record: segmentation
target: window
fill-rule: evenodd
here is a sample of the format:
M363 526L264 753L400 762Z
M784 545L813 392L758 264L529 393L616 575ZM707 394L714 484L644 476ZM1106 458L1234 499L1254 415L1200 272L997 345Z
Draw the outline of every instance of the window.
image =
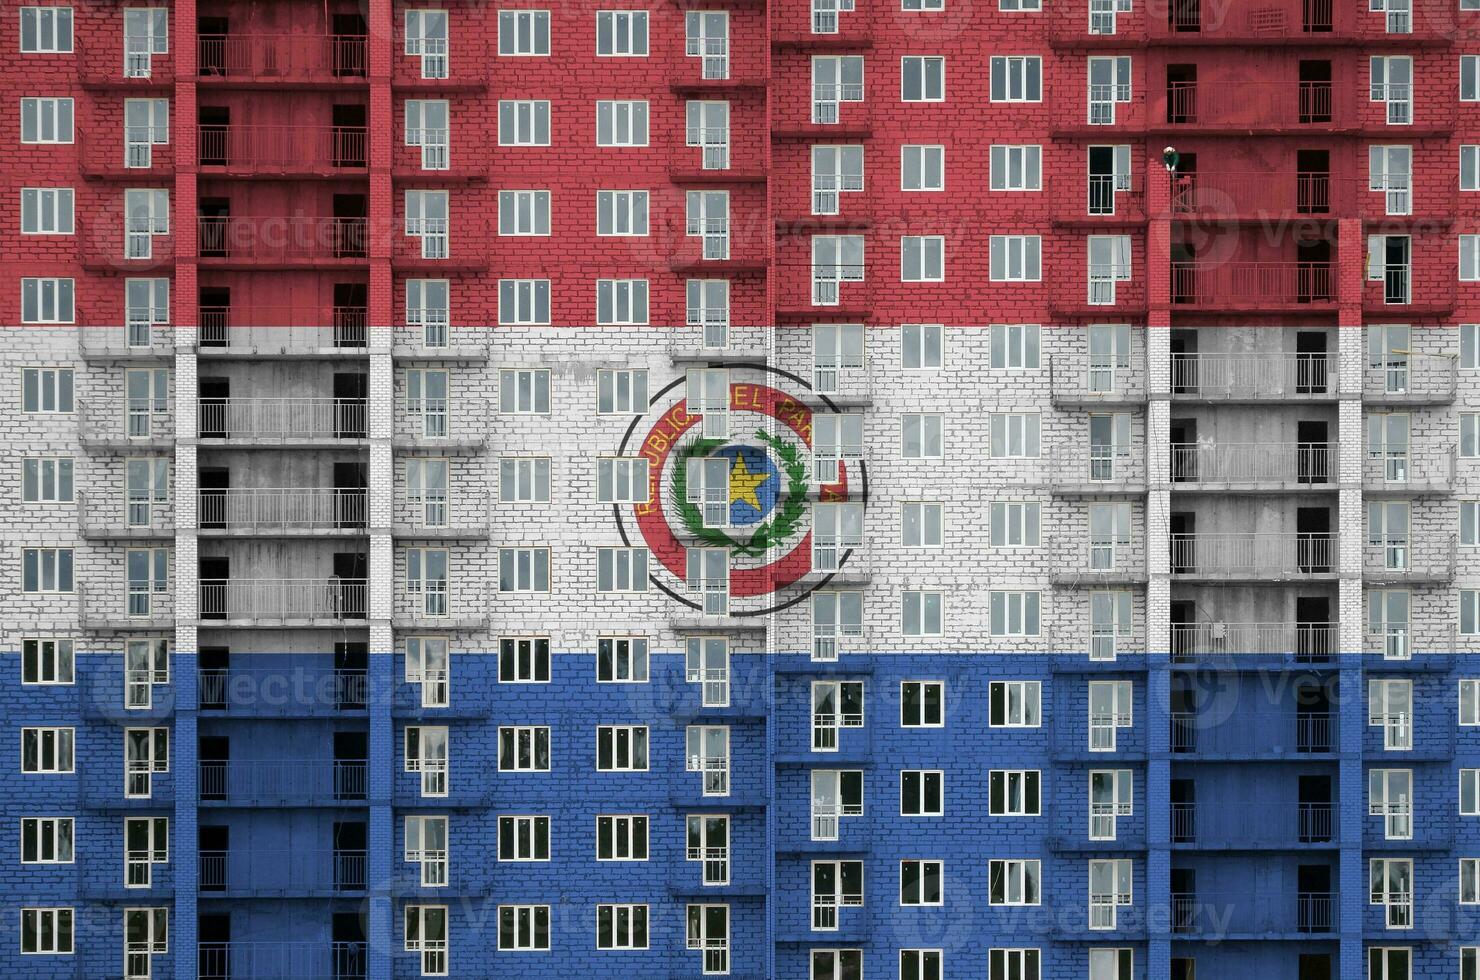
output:
M943 546L943 503L905 502L902 506L902 545L908 548L939 548Z
M864 185L864 151L861 145L813 145L811 153L812 214L840 214L841 194L862 192Z
M843 379L851 381L862 376L865 366L865 327L861 324L813 324L812 329L813 386L819 393L839 393Z
M1089 681L1088 715L1089 751L1115 751L1118 729L1133 727L1133 686L1130 680L1111 681Z
M73 140L73 98L21 98L21 143L26 144L71 144Z
M33 817L21 819L21 860L23 864L71 864L74 859L74 817Z
M433 280L411 279L406 281L406 326L422 327L422 346L429 349L448 347L448 328L450 317L450 284L448 280Z
M992 145L990 149L990 191L1041 191L1041 145Z
M124 12L124 76L128 78L149 78L152 73L152 55L167 53L169 35L168 10L164 8L126 8Z
M647 279L598 279L596 285L596 321L598 325L646 325L648 321L648 306L649 284Z
M944 976L943 967L943 952L938 949L901 949L899 959L899 972L900 980L940 980Z
M619 415L640 414L646 411L648 399L648 372L644 370L624 370L602 369L597 374L598 414L604 415L613 414Z
M723 170L729 168L729 103L725 101L688 100L685 109L685 146L701 148L701 168L705 170Z
M724 349L728 344L729 310L729 284L727 280L709 280L689 279L686 283L686 325L701 328L701 343L705 349Z
M900 861L900 893L899 902L901 906L943 906L943 862L938 860L916 860L908 859Z
M648 726L597 726L597 771L648 771Z
M989 861L989 904L1023 906L1040 904L1041 865L1039 860L995 859Z
M1480 145L1467 144L1460 146L1460 191L1480 191Z
M1480 101L1480 56L1470 55L1463 55L1460 59L1460 101Z
M905 590L902 594L902 631L905 636L925 637L942 635L943 603L943 593L934 591Z
M729 906L725 904L688 904L686 908L686 945L689 950L702 950L702 969L705 974L727 974L729 970Z
M1410 594L1405 590L1374 590L1369 592L1368 611L1368 632L1381 641L1385 659L1407 659L1409 655L1408 643Z
M23 593L73 593L73 550L54 548L24 548L22 552L22 579Z
M408 548L406 552L406 595L413 604L413 613L430 617L443 617L449 614L450 554L447 549Z
M1411 750L1413 746L1413 696L1412 681L1404 679L1371 679L1369 683L1369 705L1368 722L1369 726L1384 728L1384 750L1389 751Z
M942 770L905 770L900 772L900 815L905 816L943 816L943 792L944 774Z
M1041 237L1034 235L991 235L989 246L989 273L991 281L1041 281L1040 259L1041 249Z
M1128 56L1113 57L1092 57L1088 59L1088 124L1093 125L1113 125L1116 120L1115 106L1119 103L1129 103L1131 99L1132 58Z
M992 102L1038 102L1042 100L1042 58L1037 56L993 56L990 60L990 97Z
M507 325L548 325L550 321L550 281L546 279L500 279L499 284L499 323Z
M424 259L446 259L449 254L449 192L442 190L407 190L405 194L405 235L420 239L420 256Z
M520 816L500 815L498 819L500 861L550 861L550 818L546 816Z
M422 797L444 797L448 795L449 777L449 729L445 726L406 726L404 733L404 771L420 774L420 793Z
M1388 929L1413 929L1414 894L1413 859L1380 858L1370 860L1370 904L1385 907L1385 924Z
M1035 370L1039 368L1040 326L1036 324L993 324L990 328L990 365L993 370Z
M1463 905L1480 904L1480 858L1461 858L1460 862L1459 889L1459 903Z
M902 145L901 150L901 191L944 191L944 161L945 149L943 145Z
M1089 980L1134 980L1134 950L1130 948L1091 948L1089 952Z
M900 721L901 727L944 727L945 683L940 681L906 681L901 683L901 710Z
M846 906L863 906L863 863L859 861L812 861L812 931L833 931L839 929L839 908Z
M945 240L943 236L901 236L901 281L910 282L928 281L933 282L944 281L944 260Z
M862 593L855 591L835 591L821 590L812 594L813 637L814 641L812 655L813 661L834 661L838 658L840 637L857 637L862 635Z
M165 637L125 640L124 659L125 693L124 704L126 709L143 710L153 706L153 686L170 683L170 655L172 640Z
M1462 589L1459 592L1460 620L1460 634L1468 636L1480 635L1480 590Z
M812 292L812 305L835 306L840 304L841 282L864 282L866 271L864 256L865 243L862 235L813 235L812 240L813 287Z
M687 191L685 196L686 206L686 236L701 238L702 258L706 260L724 260L729 258L730 238L729 207L729 191Z
M730 559L729 549L712 547L688 547L685 551L685 585L689 594L698 598L704 615L723 616L728 614Z
M627 504L646 503L650 499L649 484L649 461L642 457L602 457L597 462L597 493L598 503L609 504Z
M649 234L649 192L644 190L609 190L597 192L597 236L645 236Z
M72 908L21 908L21 953L26 954L72 955L73 951L73 937L74 915Z
M901 9L905 11L934 12L943 11L945 7L945 0L901 0Z
M421 975L426 976L440 976L448 974L448 918L446 906L418 905L406 905L404 912L404 944L407 951L419 953L421 961Z
M647 861L649 854L649 817L645 815L598 815L596 819L597 842L596 857L597 861Z
M548 726L501 726L499 730L499 770L512 772L523 771L550 771L550 730Z
M168 919L168 908L127 908L123 910L125 946L125 973L127 980L146 980L152 975L151 955L168 953L167 923Z
M907 370L940 370L943 366L943 324L903 324L900 328L902 352L902 367Z
M550 656L549 641L547 637L502 637L500 643L499 678L500 683L547 683L550 679Z
M648 548L597 548L597 592L602 593L640 593L648 591Z
M1475 458L1480 457L1480 413L1466 412L1459 413L1460 442L1459 453L1462 458ZM1405 421L1409 417L1401 416Z
M991 590L989 594L989 615L991 636L1038 636L1040 631L1040 593L1036 591L1009 591Z
M420 147L421 151L420 167L424 170L445 170L450 168L450 108L448 100L426 100L408 99L405 103L405 145L412 147Z
M596 55L606 57L645 57L649 54L648 37L648 11L597 11L597 26Z
M1480 679L1460 679L1459 684L1458 696L1459 708L1459 725L1464 726L1480 726Z
M990 415L989 423L990 433L990 456L995 459L1010 458L1038 458L1040 454L1039 438L1040 428L1040 415L1036 412L1012 413L997 412Z
M1480 769L1461 769L1459 774L1460 778L1460 814L1464 816L1480 816Z
M31 188L21 189L21 233L32 235L70 235L74 233L74 193L72 188Z
M1115 840L1117 835L1117 822L1119 817L1133 815L1133 770L1120 770L1090 770L1089 775L1089 819L1088 836L1090 840ZM1173 804L1173 822L1175 827L1183 815L1178 808L1181 804Z
M146 169L152 166L152 146L169 144L169 99L125 99L124 108L125 168Z
M902 93L902 102L942 102L945 98L945 58L938 56L906 56L901 59Z
M919 414L909 413L902 416L902 433L903 439L902 454L905 459L943 459L943 416L935 414Z
M991 546L1007 548L1035 548L1040 546L1040 519L1041 503L1036 501L993 501L990 506L990 523L989 538Z
M864 727L864 691L862 681L812 681L812 751L837 751L839 746L839 727L860 728Z
M504 414L550 414L550 386L551 372L547 369L502 369L500 373L500 412Z
M1090 593L1090 647L1089 656L1091 660L1114 661L1120 644L1130 641L1133 633L1133 597L1131 591L1096 591Z
M648 905L629 905L597 904L597 949L642 950L648 948Z
M994 816L1038 816L1041 811L1041 772L1037 770L994 770L989 771L989 813Z
M500 461L500 501L504 503L550 503L550 462L549 458L503 457Z
M1384 822L1384 838L1390 840L1405 840L1413 838L1413 772L1408 769L1373 769L1369 771L1368 815L1382 817Z
M73 640L64 638L23 638L22 643L22 683L30 685L66 685L74 683L74 657Z
M450 691L449 678L448 643L445 637L423 636L419 637L408 637L406 641L404 663L404 682L421 685L421 703L423 707L448 707Z
M70 278L50 278L22 277L21 282L21 323L56 324L71 324L74 319L74 280ZM69 379L72 372L66 371Z
M1460 258L1459 277L1461 281L1480 281L1480 235L1469 235L1461 234L1459 238L1459 250Z
M545 190L506 190L499 192L499 235L504 236L546 236L550 234L550 192Z
M153 236L169 234L169 191L164 189L130 189L125 191L125 226L126 230L125 259L146 259L151 257Z
M1116 301L1116 282L1129 281L1132 277L1131 244L1130 236L1093 235L1086 238L1088 265L1088 291L1087 302L1091 305L1114 305Z
M1412 124L1413 72L1413 59L1408 56L1378 56L1370 58L1370 101L1386 103L1386 122L1390 125L1408 125Z
M812 61L813 100L811 120L812 124L833 125L839 123L839 107L842 102L864 102L864 89L863 82L864 60L862 56L813 56Z
M859 770L844 771L816 769L812 771L811 784L812 840L839 840L840 818L863 815L863 773Z
M648 640L644 637L602 637L598 639L597 681L607 683L646 683L649 677L648 662Z
M499 552L499 587L501 592L550 592L549 548L501 548Z
M550 52L550 11L537 10L531 11L498 11L499 56L548 56Z
M811 967L809 980L863 980L863 954L861 949L820 949L812 948L810 952Z
M123 731L125 768L124 793L125 798L149 798L152 794L152 775L169 771L169 728L128 728Z
M71 53L73 49L73 11L71 7L46 6L29 6L20 8L20 52L31 54Z
M448 16L445 10L406 10L404 52L406 56L421 58L421 78L426 79L448 78Z
M499 105L499 144L503 146L550 146L550 102L546 100L500 100Z
M153 326L169 323L169 279L125 279L126 341L130 348L148 348L154 345Z
M730 792L730 752L729 727L722 725L688 725L685 730L685 749L686 771L702 773L702 795L707 796L728 796Z
M691 636L686 639L685 652L685 683L701 685L701 704L706 707L724 707L730 704L730 687L729 644L727 638L711 636ZM861 688L857 692L858 708L857 723L861 725ZM814 711L814 731L817 723Z
M22 479L22 501L26 503L60 503L73 501L74 463L73 458L25 457L21 461Z
M406 502L414 506L420 526L431 528L448 526L448 495L450 463L447 459L408 458L406 462Z
M1132 905L1133 867L1130 859L1114 859L1110 860L1090 860L1088 869L1089 885L1089 928L1095 930L1110 930L1116 927L1117 907Z
M1370 145L1369 150L1369 191L1384 192L1386 215L1406 215L1412 212L1412 147L1407 145Z
M1039 980L1041 954L1038 948L992 948L989 953L989 980ZM1005 0L1005 2L1017 2L1017 0Z
M990 719L990 727L1039 727L1041 723L1041 681L994 681L989 683Z
M648 145L648 101L607 101L603 100L596 103L597 131L597 146L642 147Z
M165 548L149 549L130 549L125 554L127 612L129 616L149 616L154 609L154 596L167 597L169 590L169 576L172 557L169 549Z
M422 887L445 887L448 882L448 817L441 816L408 815L405 819L405 861L419 866L419 882Z
M124 819L125 879L125 888L148 888L152 886L154 865L167 865L169 858L169 834L168 817L140 817Z

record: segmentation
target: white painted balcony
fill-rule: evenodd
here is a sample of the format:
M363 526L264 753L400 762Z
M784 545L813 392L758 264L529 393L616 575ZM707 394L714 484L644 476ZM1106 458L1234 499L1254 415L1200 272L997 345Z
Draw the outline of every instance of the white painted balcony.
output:
M1326 353L1296 353L1275 352L1236 354L1173 354L1171 364L1171 395L1177 399L1239 401L1284 400L1314 400L1334 398L1337 393L1337 374L1335 359Z
M302 397L263 398L230 397L226 398L202 398L198 405L198 435L202 439L269 444L319 444L366 438L367 404L364 398Z
M1390 355L1375 362L1369 361L1363 374L1363 397L1365 402L1390 404L1442 404L1454 401L1457 388L1457 360L1449 356L1407 353Z
M367 614L367 581L362 578L335 578L203 579L199 581L199 612L202 621L244 621L259 625L275 623L313 625L331 625L353 620L363 620Z
M1264 580L1330 578L1336 574L1337 536L1331 533L1296 532L1292 533L1236 533L1174 534L1170 536L1170 558L1173 578L1227 580Z
M162 590L152 590L142 593L131 591L123 585L115 587L77 585L79 619L84 628L153 631L174 628L173 593L168 585Z
M301 534L340 531L363 533L367 516L367 495L365 489L345 488L231 488L198 491L198 522L202 533L285 534Z
M1338 459L1336 442L1291 442L1287 443L1174 443L1170 445L1171 480L1183 489L1192 489L1187 484L1208 486L1214 489L1232 487L1273 489L1331 486L1336 482Z
M1369 535L1363 551L1363 574L1365 579L1378 583L1395 582L1446 582L1452 580L1455 570L1456 536L1446 534L1390 535Z
M117 448L162 448L173 444L175 427L173 398L148 398L78 399L76 404L80 440L84 445Z
M87 539L155 539L172 537L175 532L173 501L149 499L141 495L134 500L119 492L96 494L78 490L75 494L80 534Z
M1363 489L1370 492L1399 493L1448 493L1454 485L1456 469L1456 454L1454 446L1416 446L1408 443L1398 444L1369 443L1363 466Z

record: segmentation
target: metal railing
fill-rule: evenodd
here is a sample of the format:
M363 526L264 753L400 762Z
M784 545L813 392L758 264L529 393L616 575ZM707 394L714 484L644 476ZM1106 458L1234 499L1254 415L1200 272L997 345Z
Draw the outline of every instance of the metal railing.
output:
M1410 354L1391 358L1376 365L1369 362L1363 372L1363 394L1367 401L1422 401L1431 399L1446 400L1454 397L1457 389L1457 358L1440 355Z
M1297 843L1326 843L1334 841L1336 833L1335 804L1329 801L1316 802L1264 801L1257 803L1200 802L1172 802L1171 807L1171 841L1175 844L1207 843L1216 846L1241 845L1289 845Z
M344 488L233 488L200 490L198 494L198 521L201 528L264 530L296 530L364 527L367 517L367 494L364 489Z
M1363 555L1364 576L1375 579L1426 580L1447 580L1454 575L1456 552L1456 537L1448 534L1394 534L1374 536L1369 535L1364 546Z
M1171 646L1174 661L1192 661L1201 656L1269 654L1290 654L1317 662L1327 659L1339 646L1339 624L1307 622L1227 622L1216 621L1196 623L1171 623Z
M75 493L79 527L84 536L149 537L174 534L174 509L171 501L150 499L130 500L125 493L116 492L98 497L78 489Z
M368 345L368 313L364 306L302 307L254 307L201 306L198 345L201 354L208 355L213 351L250 351L256 353L305 353L336 349L362 352Z
M1171 712L1170 717L1170 744L1172 752L1236 755L1289 753L1331 753L1335 748L1336 718L1330 711L1298 711L1293 708L1285 711L1254 710L1229 716L1202 716L1195 712Z
M201 942L197 944L198 980L362 980L367 974L368 944L364 942L277 942L229 941L225 942Z
M245 439L290 441L296 439L358 439L366 436L366 399L320 397L252 398L201 398L198 405L198 436L203 439Z
M199 887L202 892L251 892L290 895L309 893L361 891L366 887L367 855L365 850L261 850L253 848L237 852L222 850L202 850L198 852Z
M264 216L238 217L216 215L198 217L198 257L204 260L220 259L268 264L296 261L353 260L368 258L368 219L360 217Z
M1332 81L1303 81L1295 80L1261 81L1209 79L1205 81L1167 82L1164 101L1166 124L1246 128L1293 125L1330 125L1344 120L1348 106L1345 99L1336 100Z
M1333 442L1298 442L1293 443L1174 443L1170 445L1170 472L1173 483L1209 483L1239 485L1266 483L1321 485L1332 483L1337 475L1337 445Z
M1236 262L1204 263L1192 261L1173 261L1170 265L1172 303L1228 309L1259 309L1296 305L1332 303L1336 300L1334 270L1331 262Z
M1365 488L1386 490L1421 489L1446 490L1454 483L1456 471L1456 453L1454 447L1415 447L1411 445L1387 446L1369 444L1363 466L1363 479Z
M1290 214L1324 214L1346 210L1355 205L1355 181L1342 178L1333 178L1329 172L1284 170L1277 172L1202 172L1175 174L1171 183L1170 208L1174 215L1190 214L1211 217L1227 217Z
M201 579L199 583L200 618L205 619L347 620L365 618L367 611L367 581L362 578L320 578L316 579Z
M1332 356L1324 353L1295 353L1276 352L1255 354L1173 354L1171 361L1171 394L1175 397L1238 399L1283 398L1311 398L1335 394L1337 387L1336 363Z
M1058 400L1119 402L1145 400L1147 390L1144 351L1137 348L1123 358L1112 355L1054 355L1048 360L1053 397Z
M287 714L362 710L368 705L368 678L365 670L337 669L329 666L315 667L301 664L289 667L249 667L203 668L198 673L198 704L201 711L224 711L266 716Z
M1336 931L1338 920L1337 894L1327 892L1304 892L1269 897L1251 889L1243 892L1174 892L1171 896L1173 933L1217 937L1233 933L1329 933Z
M344 800L365 800L368 787L368 764L366 760L203 760L198 763L200 799L218 802L257 804L300 801L321 802Z
M365 127L341 126L263 126L217 125L202 123L198 131L198 164L202 167L222 167L230 169L301 171L305 169L332 168L364 168L367 164L367 131Z
M1173 577L1256 578L1304 577L1335 574L1338 536L1331 533L1292 533L1248 533L1174 534L1170 536L1170 558L1171 570Z
M76 403L80 438L84 442L95 441L139 442L162 441L172 442L174 437L174 402L171 397L159 398L120 398L78 399Z
M90 325L77 327L78 350L84 356L114 357L126 355L162 357L174 355L174 327L168 324L142 319L117 325Z
M320 35L299 33L275 35L202 34L198 36L198 72L203 81L217 78L266 82L315 81L366 77L368 70L367 39L365 35L340 34Z

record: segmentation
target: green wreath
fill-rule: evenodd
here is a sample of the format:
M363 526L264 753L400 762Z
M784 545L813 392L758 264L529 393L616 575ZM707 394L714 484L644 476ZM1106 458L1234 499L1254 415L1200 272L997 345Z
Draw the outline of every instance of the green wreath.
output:
M747 541L739 541L716 528L705 527L701 510L687 499L688 460L698 457L706 457L725 444L725 440L699 438L678 450L670 486L671 499L687 531L700 541L713 546L731 547L742 556L761 555L779 544L794 532L804 516L808 485L808 466L797 446L758 429L754 436L773 450L780 459L788 480L787 493L773 519L758 525Z

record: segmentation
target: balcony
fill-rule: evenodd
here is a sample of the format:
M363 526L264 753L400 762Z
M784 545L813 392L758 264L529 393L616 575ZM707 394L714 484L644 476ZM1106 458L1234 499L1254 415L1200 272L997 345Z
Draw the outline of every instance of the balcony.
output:
M1145 446L1138 437L1128 445L1090 444L1087 439L1075 445L1061 445L1053 448L1044 460L1044 477L1055 493L1099 495L1106 494L1140 494L1146 492L1147 482Z
M93 495L79 489L75 495L78 518L78 529L83 538L91 540L155 540L173 537L176 532L173 509L169 501L154 501L130 502L123 492Z
M289 269L364 265L368 258L368 219L360 217L259 216L255 217L203 216L198 219L198 255L202 265L217 268L258 268Z
M1184 307L1211 310L1307 311L1321 307L1334 307L1336 300L1334 270L1331 262L1231 262L1203 263L1192 261L1173 261L1170 265L1170 299L1172 304Z
M325 759L268 761L234 759L230 761L205 760L198 762L199 792L202 802L223 803L230 806L335 806L367 800L368 764L366 760Z
M1305 938L1315 935L1330 935L1338 930L1338 896L1329 892L1298 892L1260 890L1252 889L1242 892L1171 893L1172 931L1175 937L1184 937L1213 942L1224 940L1274 938L1285 936Z
M1170 539L1171 574L1174 579L1220 581L1277 581L1285 579L1305 580L1336 578L1337 537L1330 533L1237 533L1171 534Z
M124 127L121 118L115 117L114 123L93 119L90 126L74 128L74 136L79 167L84 176L113 180L122 179L141 182L168 181L175 176L175 146L169 142L168 126L152 127ZM126 142L126 134L136 138L137 142Z
M364 578L232 579L200 579L199 584L199 613L203 625L329 627L334 628L365 620L367 613L367 583Z
M487 414L485 402L476 398L413 398L403 395L396 398L394 443L399 448L477 449L486 441Z
M284 446L292 445L307 446L332 445L366 438L367 402L361 398L304 397L270 398L231 398L202 398L198 405L198 436L203 441L218 441L235 445Z
M331 487L327 488L240 488L200 490L198 494L198 520L201 536L229 535L294 536L338 536L364 534L367 520L367 494L364 489Z
M1410 535L1368 537L1363 553L1363 577L1370 584L1407 583L1444 583L1452 581L1455 573L1456 539L1454 535L1440 534Z
M487 594L477 587L450 588L447 580L422 580L416 587L405 581L398 581L393 601L393 624L399 628L422 629L479 629L488 623Z
M368 161L367 131L365 127L329 126L228 126L201 124L198 133L198 162L202 175L248 176L273 178L286 177L336 176L349 171L364 171Z
M1334 178L1327 172L1299 172L1291 170L1272 172L1205 172L1177 174L1171 179L1170 214L1173 219L1259 220L1273 217L1314 216L1352 216L1358 207L1357 183L1352 179Z
M84 88L148 91L159 92L173 89L175 82L174 58L166 53L126 52L121 17L113 22L117 26L96 32L80 31L81 23L74 23L75 62Z
M1174 443L1170 445L1170 473L1175 490L1307 491L1335 489L1338 463L1337 443Z
M1328 711L1292 711L1259 710L1239 711L1224 719L1221 713L1213 718L1201 717L1193 712L1172 712L1170 716L1170 746L1173 753L1232 758L1264 758L1287 759L1292 752L1303 755L1332 753L1336 750L1336 716Z
M368 947L365 942L269 942L233 941L229 942L202 942L197 944L198 980L362 980L367 975Z
M1050 177L1053 193L1053 221L1062 225L1106 226L1139 224L1145 220L1146 202L1143 178L1139 175L1086 174L1076 175L1067 173L1059 178Z
M393 533L396 537L422 540L477 539L486 538L491 527L494 495L482 488L454 492L440 491L424 491L420 499L409 499L405 487L398 489L393 509Z
M196 354L201 358L253 358L285 356L331 358L355 357L368 353L369 336L367 309L363 306L303 307L248 307L203 306L199 308L200 321Z
M1063 406L1126 405L1144 404L1147 397L1147 383L1144 349L1138 347L1122 359L1113 355L1053 355L1048 362L1053 402Z
M1094 587L1107 585L1144 583L1148 578L1143 534L1133 535L1129 542L1093 541L1087 539L1067 540L1068 535L1060 534L1052 538L1050 580L1056 584L1086 587Z
M80 440L85 446L116 449L167 448L173 445L175 431L172 399L134 398L76 400Z
M1337 397L1337 365L1334 357L1324 353L1296 353L1275 352L1246 354L1171 354L1171 395L1174 399L1239 402L1328 400Z
M241 853L217 850L198 851L199 890L203 897L258 897L281 898L328 897L363 892L366 888L367 854L364 850L267 850L251 849Z
M1356 9L1328 0L1260 0L1257 6L1234 10L1218 4L1183 3L1172 5L1165 18L1148 18L1148 35L1156 41L1183 44L1294 44L1302 46L1338 42L1351 37L1359 23Z
M1204 850L1293 849L1309 845L1337 847L1335 803L1329 802L1300 802L1267 800L1256 803L1171 802L1171 844Z
M1245 623L1213 621L1194 623L1171 623L1170 634L1173 662L1217 665L1227 657L1278 656L1299 663L1324 663L1339 646L1339 624L1307 622L1253 622Z
M1398 446L1369 445L1363 464L1363 490L1374 493L1426 495L1451 493L1456 475L1456 452L1454 447L1412 446L1406 444Z
M130 274L169 269L175 262L174 239L168 232L150 233L146 227L138 233L131 232L129 221L117 217L107 220L91 220L79 217L76 223L76 245L79 261L84 268L97 272Z
M294 86L345 85L365 85L368 74L367 38L363 35L338 34L324 35L299 33L276 35L200 34L197 40L197 56L200 85L273 84Z
M1331 81L1253 81L1242 78L1210 79L1206 82L1168 82L1164 92L1152 92L1149 97L1148 128L1154 131L1172 132L1233 131L1249 135L1298 129L1309 132L1333 131L1352 126L1354 119L1349 91L1338 92Z
M79 355L85 360L155 360L174 357L174 328L168 325L155 323L133 323L122 325L79 325L76 329Z
M135 630L148 632L171 631L174 627L173 594L171 590L157 592L133 593L122 587L97 586L90 588L80 585L76 588L79 620L84 628L129 631Z
M1372 404L1448 404L1455 400L1457 388L1457 360L1451 356L1437 355L1407 354L1389 357L1385 362L1374 364L1369 361L1363 373L1363 401Z
M198 707L201 712L222 712L229 716L250 717L321 717L364 711L369 703L368 678L364 670L334 668L331 664L313 665L299 663L284 667L251 667L205 668L199 670L197 679Z

